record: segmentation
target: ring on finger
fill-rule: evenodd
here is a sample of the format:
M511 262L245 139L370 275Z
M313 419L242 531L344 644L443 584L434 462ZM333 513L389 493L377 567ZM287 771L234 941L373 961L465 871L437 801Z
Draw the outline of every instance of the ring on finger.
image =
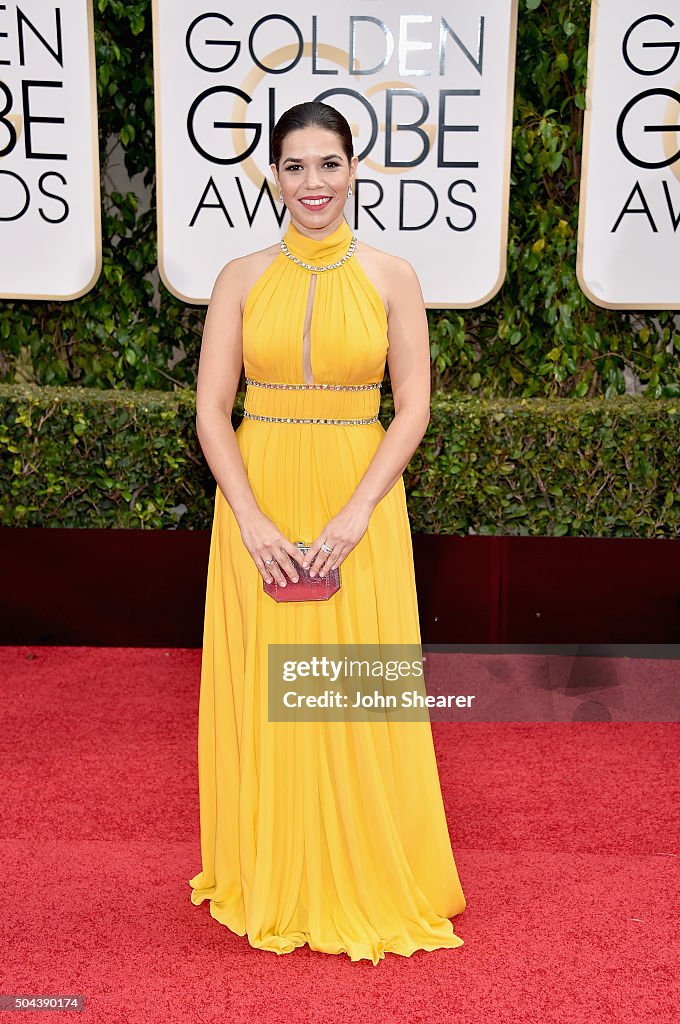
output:
M323 574L332 572L338 565L342 560L341 555L337 555L333 558L328 558L321 568L321 573Z

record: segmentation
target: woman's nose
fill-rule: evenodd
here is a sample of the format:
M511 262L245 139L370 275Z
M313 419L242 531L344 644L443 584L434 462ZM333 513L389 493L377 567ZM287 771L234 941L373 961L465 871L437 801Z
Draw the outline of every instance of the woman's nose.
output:
M308 187L315 187L323 183L322 175L317 170L311 169L307 173L305 179L305 185Z

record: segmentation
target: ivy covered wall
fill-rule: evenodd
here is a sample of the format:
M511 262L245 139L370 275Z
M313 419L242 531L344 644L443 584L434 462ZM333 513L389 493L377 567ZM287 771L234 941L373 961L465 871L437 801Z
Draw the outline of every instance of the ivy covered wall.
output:
M573 397L643 393L656 399L680 396L680 327L673 311L611 311L595 306L582 294L576 279L576 240L590 0L520 0L508 247L508 270L505 284L492 302L473 310L429 310L433 389L485 397ZM118 389L194 389L205 307L188 306L175 298L158 281L156 257L151 0L94 0L103 202L103 272L94 290L74 302L0 302L0 381ZM123 186L113 169L117 161L124 169Z

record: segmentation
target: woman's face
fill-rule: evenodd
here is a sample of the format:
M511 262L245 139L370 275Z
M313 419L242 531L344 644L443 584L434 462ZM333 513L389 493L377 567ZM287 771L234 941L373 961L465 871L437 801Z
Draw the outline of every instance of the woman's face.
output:
M321 127L309 127L288 133L284 140L278 170L273 163L271 169L275 179L283 192L283 199L293 221L304 233L305 229L315 231L328 227L332 229L342 221L350 183L354 184L358 159L355 155L349 163L336 134Z

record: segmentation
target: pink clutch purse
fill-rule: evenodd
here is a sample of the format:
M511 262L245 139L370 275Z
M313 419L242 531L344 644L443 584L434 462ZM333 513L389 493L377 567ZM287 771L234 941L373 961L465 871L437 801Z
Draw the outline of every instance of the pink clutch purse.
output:
M303 568L295 563L298 576L298 583L294 582L284 574L287 582L285 587L280 586L275 577L270 584L263 579L263 590L278 602L295 601L327 600L339 590L341 585L340 568L336 567L321 578L317 573L314 577L310 577L310 568ZM296 541L295 544L305 555L312 545Z

